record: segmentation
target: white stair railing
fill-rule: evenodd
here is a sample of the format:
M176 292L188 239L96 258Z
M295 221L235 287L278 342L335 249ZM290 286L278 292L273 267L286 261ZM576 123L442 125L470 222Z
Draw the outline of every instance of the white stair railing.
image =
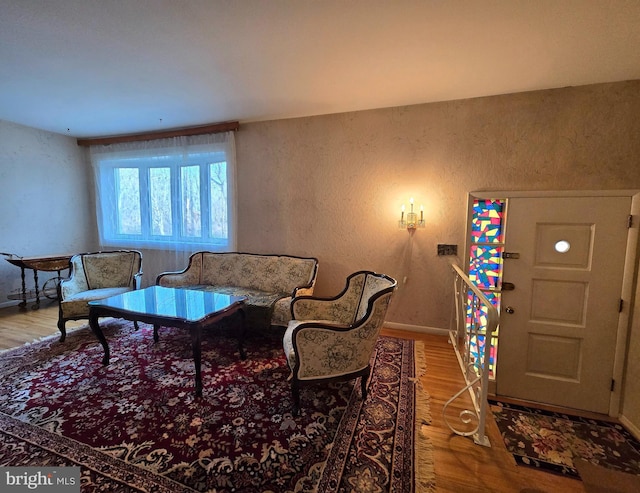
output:
M491 302L485 296L470 280L463 270L453 263L454 277L455 303L455 328L449 331L449 336L459 362L466 384L463 388L446 402L443 409L443 419L454 433L464 436L473 436L475 443L486 446L490 446L490 442L485 432L486 416L488 409L487 399L489 376L490 349L493 335L498 325L498 312ZM465 409L459 413L459 420L464 424L467 431L463 431L452 425L446 415L447 407L467 391L469 392L474 409ZM472 354L470 340L475 338L479 351L479 360ZM480 351L479 336L484 338L484 349ZM477 419L477 426L470 430L468 425ZM485 313L486 323L482 321L478 315Z

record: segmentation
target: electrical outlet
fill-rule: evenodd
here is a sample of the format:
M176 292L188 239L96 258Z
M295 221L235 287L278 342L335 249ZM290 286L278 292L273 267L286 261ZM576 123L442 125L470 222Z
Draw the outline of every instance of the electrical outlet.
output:
M457 255L457 245L445 244L438 244L437 247L437 255L440 256L453 255Z

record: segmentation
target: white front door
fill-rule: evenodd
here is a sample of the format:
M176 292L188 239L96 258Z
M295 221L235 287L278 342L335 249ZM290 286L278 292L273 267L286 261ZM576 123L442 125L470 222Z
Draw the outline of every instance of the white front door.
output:
M514 289L502 292L496 387L498 395L601 413L609 413L627 240L629 231L628 220L631 209L631 197L509 198L506 223L503 282L513 284Z

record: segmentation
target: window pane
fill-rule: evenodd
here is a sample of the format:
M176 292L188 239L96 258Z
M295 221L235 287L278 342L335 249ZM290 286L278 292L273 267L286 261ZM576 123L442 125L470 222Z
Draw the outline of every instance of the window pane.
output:
M163 236L171 236L173 232L172 223L171 182L171 173L170 168L150 168L149 173L150 201L151 207L151 231L152 235Z
M118 208L117 212L118 228L118 234L141 234L140 186L138 168L116 168L117 198Z
M186 237L202 237L201 218L200 181L200 166L180 167L181 174L182 200L182 234Z
M211 206L210 221L210 234L211 238L225 239L228 237L227 218L227 166L226 162L210 163L210 202Z

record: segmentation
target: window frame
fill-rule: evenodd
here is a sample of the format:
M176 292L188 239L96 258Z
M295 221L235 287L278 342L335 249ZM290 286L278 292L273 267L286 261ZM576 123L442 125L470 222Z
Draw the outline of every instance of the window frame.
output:
M223 142L222 144L191 145L186 148L162 147L155 150L151 149L100 153L93 157L96 176L98 210L97 215L101 246L124 247L122 246L153 249L175 249L206 248L212 251L229 251L235 249L235 181L234 156L230 156ZM126 234L118 231L118 224L121 218L118 200L118 181L116 169L138 169L140 224L141 234ZM168 168L170 174L171 214L172 230L171 235L153 235L152 231L150 171L154 168ZM180 169L192 166L199 166L200 220L200 236L188 236L184 235L182 173ZM211 170L213 164L226 163L226 237L216 238L212 236L212 226L214 221L212 217Z

